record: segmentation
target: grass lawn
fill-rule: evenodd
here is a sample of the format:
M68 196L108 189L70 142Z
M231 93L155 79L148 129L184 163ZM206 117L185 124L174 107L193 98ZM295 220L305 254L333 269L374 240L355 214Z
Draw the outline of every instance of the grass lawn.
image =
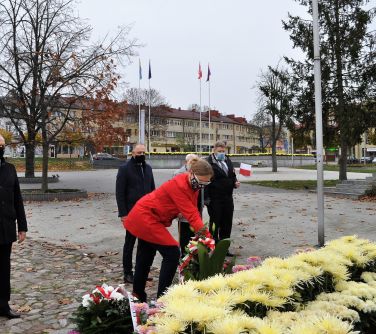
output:
M351 164L347 166L347 171L349 172L362 173L376 173L376 165L374 164L366 164L368 165L360 164ZM339 167L338 165L330 164L324 164L324 170L329 171L339 171ZM316 170L316 165L308 165L304 166L299 166L293 168L299 169L303 169Z
M241 183L244 183L261 186L292 190L303 190L316 189L317 181L315 180L289 180L281 181L275 180L277 181L246 181ZM325 180L324 182L324 186L327 187L334 187L338 182L338 180Z
M71 158L73 159L65 158L50 158L49 161L49 172L59 171L82 170L91 170L92 168L89 159L83 159ZM18 172L25 172L25 159L21 158L7 158L6 160L10 163L15 165ZM35 172L42 172L42 158L35 158Z

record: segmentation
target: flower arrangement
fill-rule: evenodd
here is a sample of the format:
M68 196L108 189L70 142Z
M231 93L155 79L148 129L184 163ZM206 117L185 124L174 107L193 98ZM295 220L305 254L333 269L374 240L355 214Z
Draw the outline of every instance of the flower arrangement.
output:
M228 238L220 241L216 245L214 239L210 238L198 233L191 239L186 248L186 256L182 259L178 268L181 281L190 279L195 280L201 280L219 273L224 273L222 274L230 273L235 262L235 258L231 261L225 261L225 257L231 242Z
M225 334L229 333L270 334L347 334L376 333L376 244L356 237L346 237L330 242L322 249L296 254L286 259L270 258L251 270L242 270L230 275L216 275L201 281L189 280L171 287L165 296L159 298L163 305L158 316L153 318L156 332L165 334L190 333L204 333Z
M151 303L133 303L133 308L136 314L137 324L136 333L143 334L153 334L157 333L155 327L153 323L153 317L158 315L161 311L162 304L154 301L149 302Z
M261 265L262 261L260 257L258 256L252 256L248 258L247 257L246 264L243 265L243 264L234 265L232 268L232 272L235 273L240 271L247 270L255 268L260 265Z
M120 285L116 288L103 284L102 286L98 286L89 294L85 294L82 298L82 302L73 315L72 320L80 334L100 334L111 333L115 334L120 333L133 333L133 327L130 313L129 302L125 294L124 286Z

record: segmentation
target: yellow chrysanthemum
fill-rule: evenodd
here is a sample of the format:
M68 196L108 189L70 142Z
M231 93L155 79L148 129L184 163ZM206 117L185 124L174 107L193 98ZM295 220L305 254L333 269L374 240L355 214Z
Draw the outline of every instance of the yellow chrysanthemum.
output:
M321 332L329 334L348 334L352 332L353 326L347 322L340 319L336 317L330 316L329 315L325 317L316 321L314 321L314 324Z
M159 317L155 318L155 322L156 332L160 334L177 334L182 332L187 328L188 324L189 323L182 322L175 318L176 317L162 316L164 317Z
M193 299L197 298L199 296L199 292L195 289L192 281L188 281L182 284L177 284L170 287L169 288L166 294L159 299L162 303L167 303L172 299L178 299L182 298Z
M245 328L242 321L240 321L239 316L234 315L230 315L225 318L221 319L220 319L211 323L207 325L207 328L208 332L212 333L219 334L239 333L244 332Z
M276 323L264 321L257 326L257 330L259 334L286 334L286 333L283 327Z
M216 275L214 276L202 281L194 281L194 287L198 290L206 293L214 290L222 290L226 288L227 284L225 279L223 275Z
M228 311L227 309L210 305L201 302L186 300L188 299L177 299L175 300L171 300L163 309L166 314L173 316L182 322L189 322L206 323L223 318L227 315Z
M235 292L231 290L227 289L222 289L224 290L218 290L211 293L204 297L207 304L215 306L229 309L230 308L237 303L237 299L235 296Z

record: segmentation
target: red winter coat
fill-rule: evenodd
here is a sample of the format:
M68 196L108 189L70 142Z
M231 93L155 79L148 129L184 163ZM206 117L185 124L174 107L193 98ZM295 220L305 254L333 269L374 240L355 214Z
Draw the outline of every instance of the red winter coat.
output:
M179 244L166 228L171 225L172 221L181 213L185 217L196 232L204 227L197 205L198 196L199 192L192 189L189 181L188 174L184 173L177 176L163 184L157 189L141 198L132 209L122 223L126 229L135 236L145 241L156 244L170 246Z

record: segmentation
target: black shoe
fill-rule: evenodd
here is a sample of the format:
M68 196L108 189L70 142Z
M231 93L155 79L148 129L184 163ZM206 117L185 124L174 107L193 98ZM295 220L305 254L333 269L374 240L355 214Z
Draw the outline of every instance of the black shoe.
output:
M124 277L124 283L128 283L133 284L134 280L133 278L133 274L131 273L129 274L125 274Z
M229 252L227 252L226 256L229 257L234 257L235 255Z
M5 317L9 319L11 319L20 318L21 316L20 314L15 312L10 309L6 310L8 311L0 311L0 317Z

